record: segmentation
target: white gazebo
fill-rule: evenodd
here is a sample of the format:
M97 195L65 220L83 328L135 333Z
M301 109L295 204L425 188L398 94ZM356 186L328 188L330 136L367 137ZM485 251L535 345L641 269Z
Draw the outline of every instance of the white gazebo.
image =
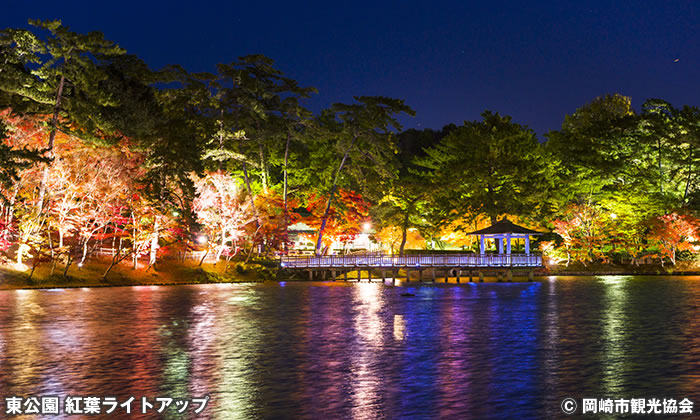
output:
M525 238L525 254L530 256L530 236L544 234L515 224L505 218L486 228L466 234L479 236L480 242L480 253L485 254L486 248L485 239L492 239L496 241L499 254L511 254L511 239ZM504 241L505 243L505 253L504 250Z

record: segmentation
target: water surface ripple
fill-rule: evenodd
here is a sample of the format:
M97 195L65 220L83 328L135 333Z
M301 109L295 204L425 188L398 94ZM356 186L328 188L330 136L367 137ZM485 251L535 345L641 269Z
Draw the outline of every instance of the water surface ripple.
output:
M212 400L199 418L400 418L529 419L562 417L560 405L562 398L688 398L700 405L700 277L607 277L551 278L531 283L413 284L394 287L377 283L284 283L16 291L0 291L0 407L6 396L79 395L92 396L193 398L209 394ZM164 414L133 414L134 418L178 417L171 409Z

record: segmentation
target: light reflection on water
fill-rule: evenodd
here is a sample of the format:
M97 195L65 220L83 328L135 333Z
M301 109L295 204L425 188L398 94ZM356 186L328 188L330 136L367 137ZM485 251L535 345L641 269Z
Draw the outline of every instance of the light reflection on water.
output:
M561 398L687 398L700 403L700 278L623 277L549 279L535 283L437 284L405 284L401 287L379 284L305 283L147 287L49 291L0 291L0 396L71 395L173 397L212 396L203 418L309 417L314 418L559 418Z

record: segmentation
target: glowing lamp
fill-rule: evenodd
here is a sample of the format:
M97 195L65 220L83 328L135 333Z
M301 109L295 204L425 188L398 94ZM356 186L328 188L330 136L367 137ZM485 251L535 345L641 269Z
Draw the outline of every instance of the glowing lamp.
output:
M371 229L371 224L370 222L366 222L362 224L363 230L363 231L367 232L368 231Z
M205 244L207 241L207 237L203 235L199 235L196 240L197 240L197 243L201 244Z

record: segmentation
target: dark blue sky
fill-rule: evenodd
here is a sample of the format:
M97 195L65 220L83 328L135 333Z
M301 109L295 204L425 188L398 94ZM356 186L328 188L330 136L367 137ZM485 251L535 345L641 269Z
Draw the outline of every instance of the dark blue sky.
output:
M0 18L0 27L25 27L28 18L60 19L77 32L98 30L156 68L176 62L191 71L213 71L217 63L234 61L238 56L260 53L275 59L277 67L303 85L317 87L320 93L307 104L315 111L334 102L350 102L353 95L380 95L402 98L418 112L416 117L402 120L407 128L439 128L448 123L478 119L482 110L489 109L513 116L515 121L530 126L540 135L561 125L564 115L606 93L620 93L631 97L636 110L646 98L662 98L676 105L700 105L700 3L691 1L479 2L433 2L408 0L401 2L270 2L156 1L82 2L33 0L6 5Z

